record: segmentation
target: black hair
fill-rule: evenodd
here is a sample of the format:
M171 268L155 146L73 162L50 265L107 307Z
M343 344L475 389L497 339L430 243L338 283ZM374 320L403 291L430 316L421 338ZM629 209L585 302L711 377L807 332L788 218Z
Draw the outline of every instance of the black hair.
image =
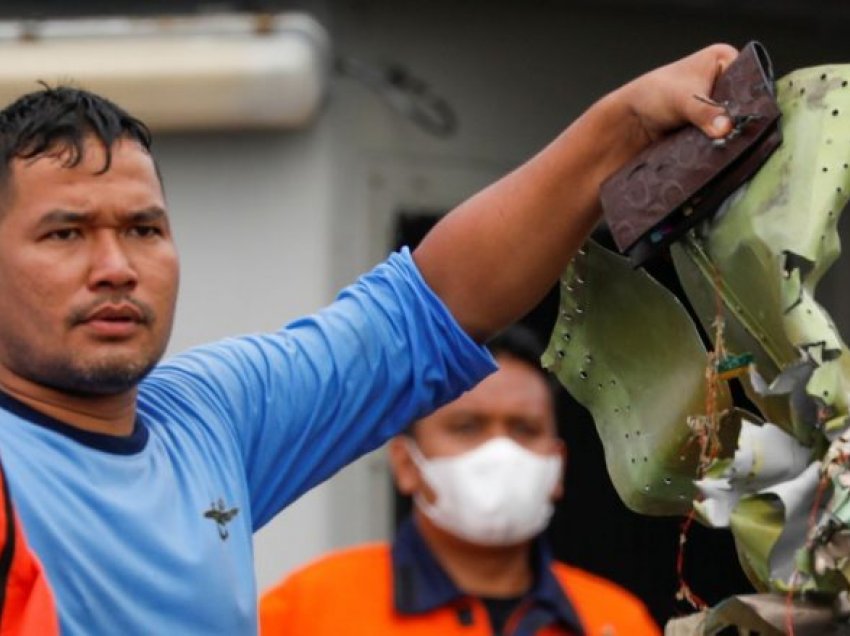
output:
M535 370L546 383L555 405L560 385L554 376L542 367L540 359L544 351L544 344L533 330L520 323L516 323L486 342L486 346L494 357L507 356L514 358L526 364ZM413 435L416 422L412 422L403 432L408 435Z
M529 328L519 323L505 329L485 344L495 358L501 355L508 355L526 363L535 369L549 382L552 377L541 365L540 359L544 351L544 346L535 332Z
M70 168L79 164L83 157L86 138L93 135L102 143L105 151L104 164L99 173L109 171L112 157L111 150L116 141L127 138L136 141L150 154L151 134L146 125L104 97L85 90L69 86L50 87L42 83L43 89L23 95L0 111L0 185L5 185L9 178L11 162L16 158L29 159L49 153L64 156L63 165Z

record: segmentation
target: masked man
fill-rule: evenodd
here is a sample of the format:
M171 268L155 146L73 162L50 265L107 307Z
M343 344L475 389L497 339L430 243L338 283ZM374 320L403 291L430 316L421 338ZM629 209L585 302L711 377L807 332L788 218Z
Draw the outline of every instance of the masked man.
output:
M500 370L461 397L414 424L408 432L390 442L390 462L398 489L414 498L414 515L403 523L392 546L383 544L360 547L333 554L299 571L264 596L261 605L261 626L264 636L308 633L314 636L369 634L426 635L529 635L598 634L603 636L657 634L658 630L643 604L623 589L596 576L554 561L542 534L553 511L553 502L561 495L564 448L557 436L552 386L538 362L540 349L532 333L514 326L489 344Z

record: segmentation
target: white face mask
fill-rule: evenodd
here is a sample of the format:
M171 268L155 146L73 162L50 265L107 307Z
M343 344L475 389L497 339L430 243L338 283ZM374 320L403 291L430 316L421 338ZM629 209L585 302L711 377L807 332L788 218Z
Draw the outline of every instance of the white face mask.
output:
M413 441L408 438L408 449L421 474L436 496L436 501L430 504L420 493L414 498L418 508L438 527L472 543L482 545L512 545L524 542L541 532L552 515L553 509L551 498L557 482L561 478L561 455L540 455L528 450L506 437L499 436L492 439L470 451L454 456L426 459Z

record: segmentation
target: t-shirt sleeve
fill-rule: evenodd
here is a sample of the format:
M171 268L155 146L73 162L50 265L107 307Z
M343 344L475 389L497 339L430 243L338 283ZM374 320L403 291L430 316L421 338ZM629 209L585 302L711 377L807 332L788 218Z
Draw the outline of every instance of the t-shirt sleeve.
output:
M408 250L404 249L342 291L333 304L311 316L293 322L276 333L235 338L186 351L159 366L153 382L166 384L227 430L241 449L252 503L254 528L260 527L288 503L359 456L375 448L416 419L458 396L496 368L487 350L473 342L423 280Z

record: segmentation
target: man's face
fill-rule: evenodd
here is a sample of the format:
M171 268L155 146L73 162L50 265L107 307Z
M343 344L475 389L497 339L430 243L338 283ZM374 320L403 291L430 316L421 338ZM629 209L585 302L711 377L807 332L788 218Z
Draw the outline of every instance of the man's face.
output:
M424 456L430 458L457 455L473 449L496 436L506 436L530 451L543 455L563 453L563 445L557 436L552 394L543 377L527 363L507 355L500 355L498 359L499 369L465 394L418 422L414 428L414 440ZM410 457L403 441L396 437L390 451L398 487L404 494L413 494L420 491L431 501L433 496Z
M62 165L63 156L40 156L33 160L12 160L10 178L0 217L0 380L28 382L76 394L112 395L132 388L163 354L171 329L178 282L178 259L169 228L163 193L152 159L136 141L122 139L113 146L111 168L98 175L105 162L102 144L89 138L82 161L72 169Z

